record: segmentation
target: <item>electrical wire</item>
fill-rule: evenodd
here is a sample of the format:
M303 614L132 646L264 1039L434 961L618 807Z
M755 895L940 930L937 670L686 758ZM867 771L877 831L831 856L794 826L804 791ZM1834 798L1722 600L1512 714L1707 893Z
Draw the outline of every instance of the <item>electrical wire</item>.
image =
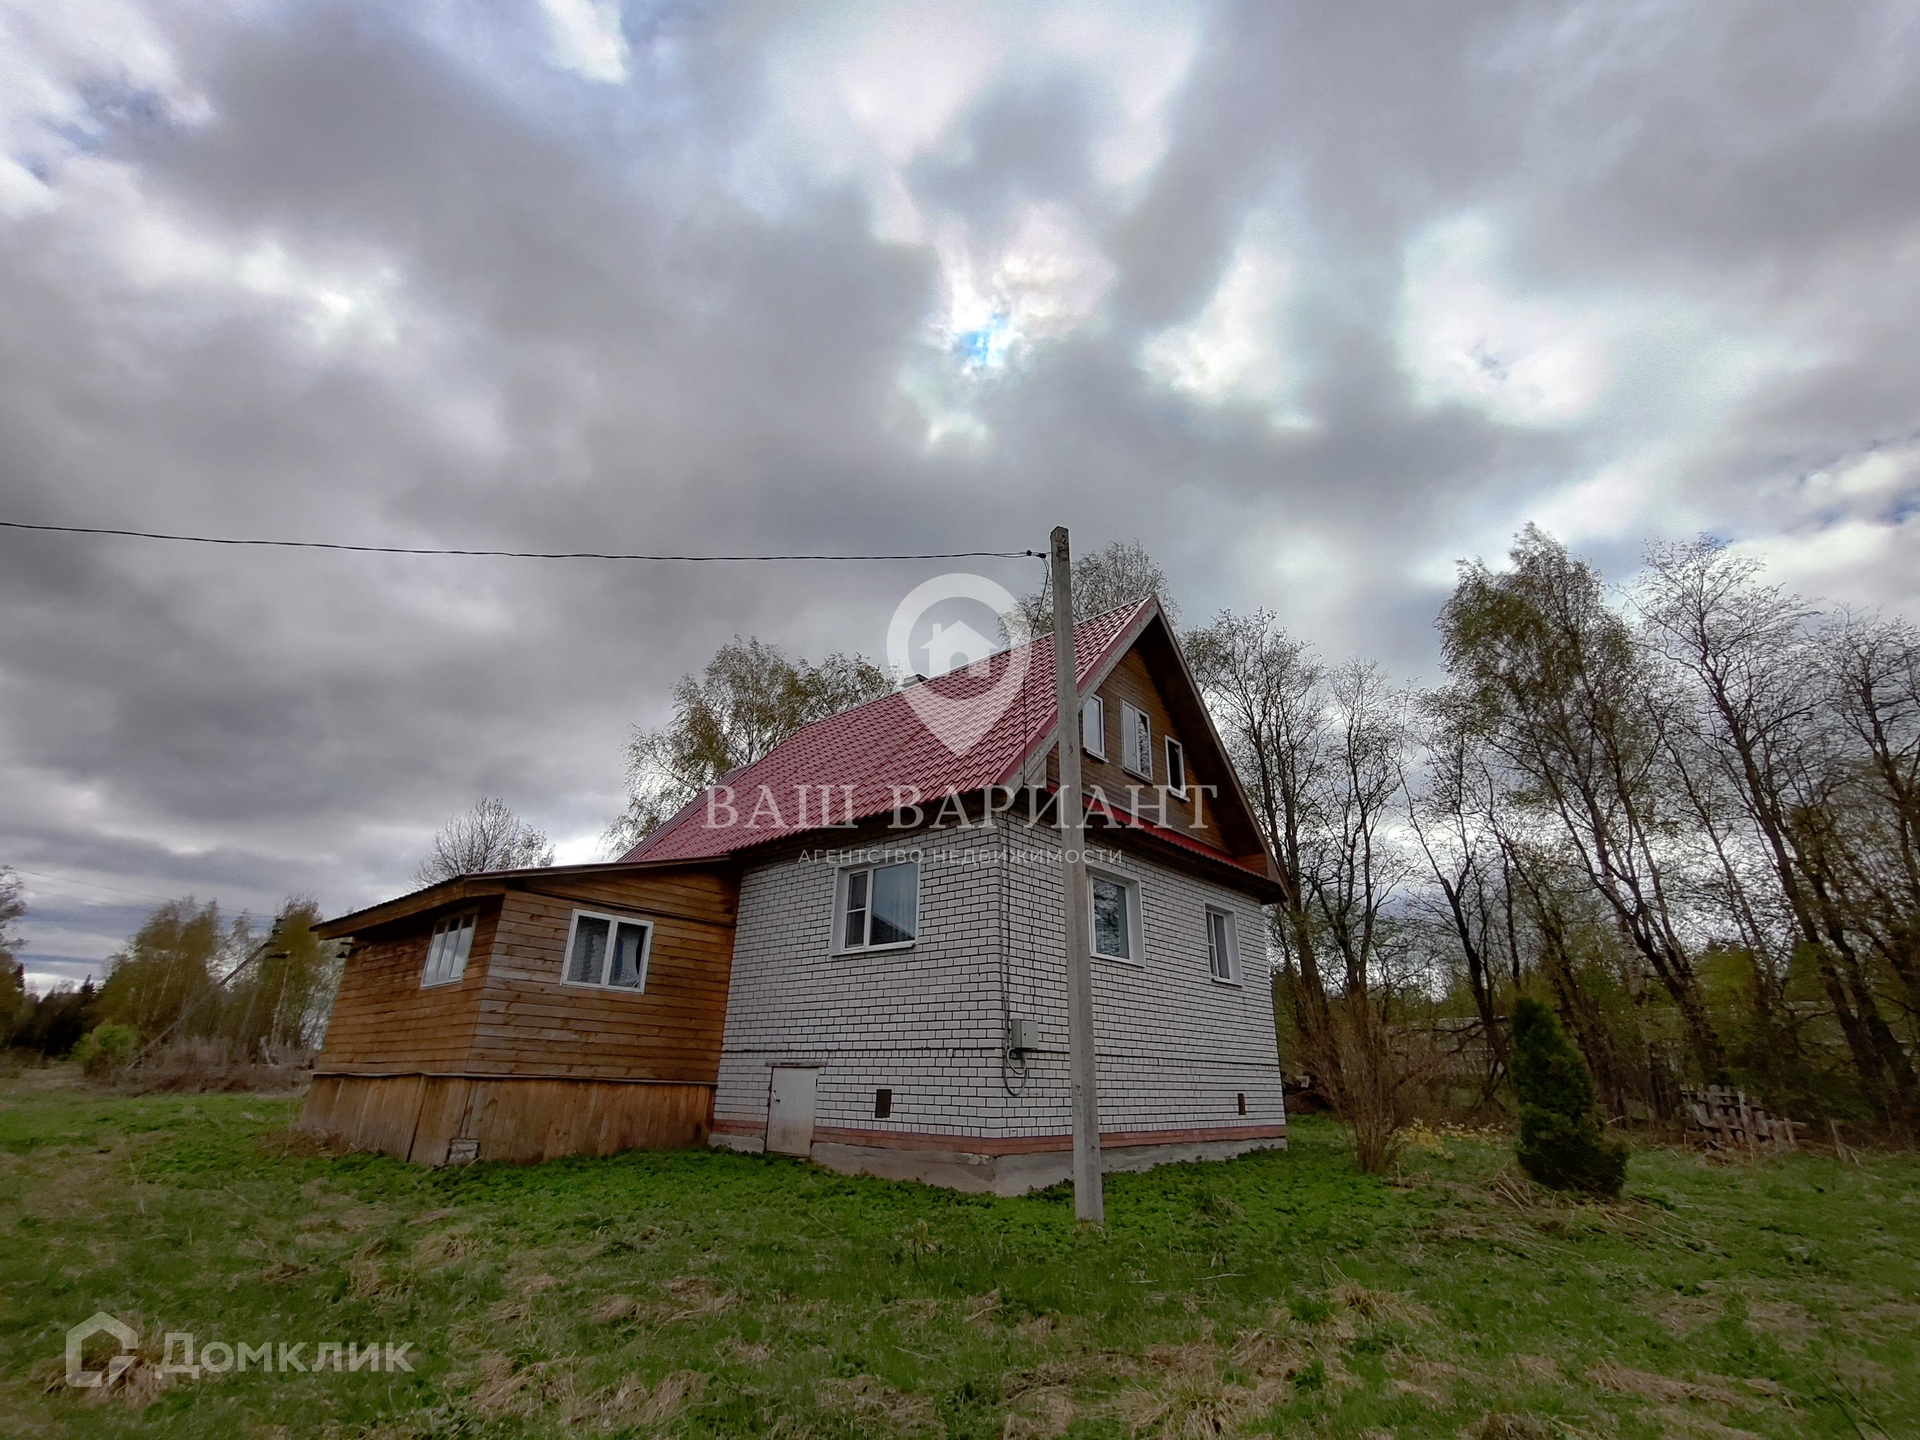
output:
M592 560L702 563L739 562L821 562L906 561L993 558L1017 559L1039 556L1042 552L1031 550L1008 551L990 550L873 554L788 553L774 554L713 554L580 551L528 551L474 548L416 547L250 537L221 537L104 527L75 526L0 520L0 528L36 532L145 539L221 546L287 548L398 555L565 560Z
M9 869L20 875L34 876L42 880L49 880L70 886L81 886L164 902L176 898L85 879L81 877L50 872L42 872L18 866L0 866L0 869Z

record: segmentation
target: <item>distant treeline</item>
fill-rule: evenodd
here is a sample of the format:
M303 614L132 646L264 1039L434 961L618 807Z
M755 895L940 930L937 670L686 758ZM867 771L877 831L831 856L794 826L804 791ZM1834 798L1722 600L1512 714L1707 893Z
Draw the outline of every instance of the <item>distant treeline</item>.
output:
M337 946L313 935L320 916L312 900L291 900L263 932L250 917L224 918L217 904L188 897L158 906L123 948L104 962L100 984L63 985L37 997L25 991L23 969L12 956L16 941L0 931L5 950L0 970L0 1041L14 1051L64 1059L90 1033L103 1026L126 1026L142 1046L172 1040L214 1041L236 1061L256 1061L314 1048L324 1033L341 964ZM0 926L25 914L17 883L0 873Z

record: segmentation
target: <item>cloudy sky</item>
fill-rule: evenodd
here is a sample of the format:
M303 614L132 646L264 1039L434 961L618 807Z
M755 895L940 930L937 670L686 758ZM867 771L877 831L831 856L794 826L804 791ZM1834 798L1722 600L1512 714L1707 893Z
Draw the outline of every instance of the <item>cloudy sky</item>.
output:
M1473 5L763 5L556 0L357 5L28 0L0 9L0 519L427 546L723 551L1024 549L1065 521L1079 550L1137 535L1166 568L1186 617L1266 605L1333 655L1368 653L1411 680L1434 675L1433 615L1460 556L1493 555L1531 518L1627 579L1645 539L1712 531L1812 595L1913 611L1920 486L1920 8L1908 3ZM431 829L480 794L499 794L586 860L620 801L622 735L663 717L668 686L738 631L805 653L882 650L894 602L944 566L648 566L298 554L0 532L0 853L30 884L29 961L39 983L97 965L157 898L190 893L263 914L303 891L333 914L400 890ZM1039 578L1025 560L982 567L1017 592Z

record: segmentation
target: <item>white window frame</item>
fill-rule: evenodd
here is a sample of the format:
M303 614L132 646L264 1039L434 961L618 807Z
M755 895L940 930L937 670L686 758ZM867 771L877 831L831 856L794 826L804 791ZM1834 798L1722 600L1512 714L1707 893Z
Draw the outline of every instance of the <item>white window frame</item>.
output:
M1107 760L1105 710L1103 698L1096 694L1085 697L1082 703L1082 752L1102 760Z
M429 988L458 983L463 977L470 958L477 929L478 909L467 909L444 917L434 925L419 982L420 988ZM447 953L450 947L454 952L450 957Z
M1137 968L1144 967L1144 934L1141 916L1141 888L1138 880L1120 872L1088 867L1088 946L1092 958ZM1111 955L1098 949L1094 880L1103 880L1121 887L1126 901L1129 938L1135 953L1128 956Z
M897 952L909 949L917 944L921 920L922 885L924 874L920 853L916 851L859 864L844 866L837 868L833 893L834 901L830 924L830 953L837 955L856 955ZM914 936L908 940L875 944L870 943L851 945L845 943L845 924L848 889L851 876L857 873L869 874L865 925L867 936L872 934L872 872L909 863L915 867L914 904Z
M1122 702L1122 744L1121 765L1125 771L1151 783L1153 778L1152 722L1145 712L1127 702ZM1142 769L1139 764L1142 747L1137 740L1143 730L1145 735L1146 768Z
M561 958L561 983L564 987L589 989L608 994L640 995L645 993L649 974L651 943L655 928L654 921L630 914L575 909L572 913L565 946ZM586 981L570 979L571 960L578 928L582 918L609 921L608 944L601 964L600 981ZM610 985L606 979L614 952L613 942L619 925L637 926L643 931L637 963L639 984L635 986Z
M1209 905L1205 907L1207 944L1210 979L1216 984L1239 987L1242 983L1237 927L1237 915L1231 910L1221 906ZM1227 946L1226 965L1227 973L1223 975L1219 972L1215 941L1215 918L1223 919Z
M1183 745L1170 734L1163 738L1163 748L1167 768L1169 793L1181 799L1187 798L1187 771ZM1177 767L1179 783L1174 784Z

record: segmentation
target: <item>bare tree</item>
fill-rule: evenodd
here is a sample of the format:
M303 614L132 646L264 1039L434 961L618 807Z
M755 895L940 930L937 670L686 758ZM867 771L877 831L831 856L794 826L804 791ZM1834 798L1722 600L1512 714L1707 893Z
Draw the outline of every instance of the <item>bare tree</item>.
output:
M502 799L486 797L446 823L432 840L428 854L415 869L416 882L423 887L462 875L497 870L533 868L553 864L554 848L546 835L514 813Z
M1409 827L1435 886L1446 925L1460 951L1468 990L1485 1039L1488 1059L1482 1101L1490 1097L1509 1066L1507 1036L1495 995L1502 971L1511 975L1514 986L1519 984L1517 917L1508 877L1509 862L1496 822L1497 785L1474 737L1469 719L1453 712L1446 691L1422 696L1424 773L1417 788L1408 786L1407 807Z
M27 1005L23 968L16 959L16 950L23 941L12 929L13 924L27 913L23 883L12 867L0 867L0 1045L6 1044L23 1018Z
M1105 613L1135 603L1152 593L1158 596L1170 626L1177 628L1180 611L1168 592L1166 575L1138 539L1114 542L1076 557L1071 570L1075 618L1080 619ZM1043 589L1023 598L1018 604L1029 635L1045 635L1052 623L1051 596Z
M1652 547L1641 599L1651 636L1678 667L1694 704L1680 710L1667 742L1682 734L1692 742L1685 753L1672 749L1673 769L1718 857L1742 928L1764 945L1763 927L1745 893L1711 805L1704 799L1716 779L1738 796L1758 852L1764 856L1799 949L1812 956L1866 1092L1883 1116L1913 1113L1919 1100L1912 1063L1880 1008L1857 942L1859 871L1855 827L1838 823L1842 786L1861 769L1878 776L1879 767L1850 765L1836 691L1857 721L1853 733L1872 751L1877 716L1887 713L1870 631L1858 631L1865 643L1836 642L1830 670L1806 625L1811 609L1781 589L1758 581L1758 563L1731 555L1715 541ZM1756 985L1763 1023L1773 1023L1774 986ZM1899 967L1900 942L1889 937L1881 951Z
M1324 939L1324 952L1341 960L1340 994L1331 1001L1330 1024L1303 1035L1309 1062L1353 1131L1358 1163L1370 1172L1389 1164L1407 1115L1406 1092L1416 1077L1408 1036L1393 1033L1401 1000L1422 993L1427 970L1411 928L1395 912L1399 891L1411 871L1397 837L1399 822L1396 803L1405 790L1405 703L1372 662L1351 661L1328 674L1319 689L1326 745L1305 810L1317 820L1305 838L1305 880L1314 927Z
M1903 620L1869 620L1847 615L1821 638L1836 708L1863 761L1846 769L1844 792L1860 822L1850 830L1859 840L1847 853L1856 889L1864 903L1855 906L1870 941L1900 981L1910 1015L1920 1016L1920 629Z
M628 806L606 831L605 842L613 853L623 852L732 770L759 760L802 726L890 692L892 684L881 669L859 655L830 654L818 665L787 658L777 645L737 636L714 655L699 678L684 675L675 688L673 721L653 731L634 728L627 749Z
M1274 910L1274 937L1282 957L1282 981L1303 1032L1325 1024L1329 1001L1310 904L1313 839L1324 820L1317 808L1329 763L1329 717L1324 701L1325 669L1305 643L1285 633L1272 612L1262 610L1247 616L1226 612L1185 638L1188 657L1277 862L1283 900Z
M1664 813L1657 769L1664 761L1657 711L1649 702L1638 650L1627 622L1608 607L1599 574L1530 525L1511 551L1512 569L1498 575L1479 562L1466 565L1439 621L1447 665L1484 738L1504 763L1515 800L1556 819L1594 889L1608 902L1626 940L1661 982L1680 1013L1700 1072L1709 1082L1727 1079L1725 1052L1700 990L1692 956L1669 898L1663 842L1672 818Z

